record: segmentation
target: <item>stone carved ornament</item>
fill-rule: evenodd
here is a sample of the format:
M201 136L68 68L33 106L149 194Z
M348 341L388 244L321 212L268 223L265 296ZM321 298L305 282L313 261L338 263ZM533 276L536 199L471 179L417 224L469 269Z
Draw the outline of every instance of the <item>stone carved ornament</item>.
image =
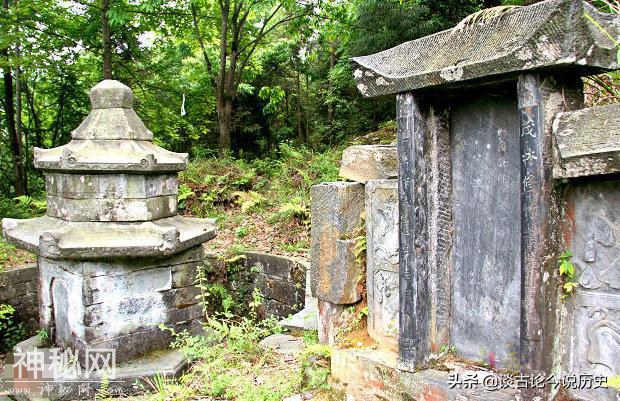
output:
M620 349L620 325L615 321L609 318L609 311L606 309L595 309L589 315L589 322L586 330L588 339L590 345L587 354L587 361L591 364L591 368L595 371L604 373L608 375L617 374L616 370L620 365L620 352L617 351Z
M396 275L390 272L382 271L376 271L375 276L375 301L377 304L377 309L381 311L382 319L385 333L392 336L397 336L397 330L396 326L399 318L398 313L398 302L393 302L397 299L399 289L397 284Z
M590 222L583 254L583 260L576 263L580 270L579 284L587 289L597 289L607 283L611 289L620 289L620 271L619 267L620 257L620 252L613 252L616 242L614 232L614 228L608 220L599 216L594 216ZM607 257L599 257L602 252L608 253L612 253L611 258ZM600 261L605 265L600 265ZM599 263L595 265L598 259Z

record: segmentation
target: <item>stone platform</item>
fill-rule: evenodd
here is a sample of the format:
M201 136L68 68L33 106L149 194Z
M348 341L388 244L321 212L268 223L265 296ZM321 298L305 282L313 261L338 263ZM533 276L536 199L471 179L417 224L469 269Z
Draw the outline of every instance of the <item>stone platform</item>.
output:
M178 376L188 367L188 359L179 350L163 350L146 355L116 366L113 373L100 372L86 373L83 369L78 375L59 375L53 379L38 378L37 380L32 379L32 371L22 375L22 379L15 380L12 386L8 381L15 377L19 368L14 366L13 361L7 360L4 373L3 382L7 389L13 388L15 392L13 396L17 401L54 401L91 400L95 398L104 378L108 381L107 393L113 396L125 396L139 393L143 391L142 386L149 390L145 380L152 379L157 376L171 377ZM44 344L35 336L17 345L14 350L19 350L23 352L30 352L34 350L45 352ZM17 389L21 389L22 394L18 394Z
M331 358L331 373L337 387L343 387L347 394L347 400L364 401L381 401L385 400L396 401L522 401L531 399L521 395L516 389L506 389L495 391L486 390L481 386L466 389L461 386L450 387L450 373L456 373L461 377L475 377L477 381L483 381L485 377L497 374L487 369L457 364L442 364L434 368L426 369L411 373L398 370L398 353L382 349L362 348L341 349L333 348Z

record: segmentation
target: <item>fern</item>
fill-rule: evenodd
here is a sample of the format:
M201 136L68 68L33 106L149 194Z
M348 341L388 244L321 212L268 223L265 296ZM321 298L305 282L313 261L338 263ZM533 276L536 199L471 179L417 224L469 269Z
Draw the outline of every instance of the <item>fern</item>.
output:
M232 195L236 197L235 203L241 206L242 212L247 212L258 207L266 202L266 198L258 192L252 191L245 192L241 191L235 191Z
M475 25L482 25L488 22L488 21L493 20L502 16L509 12L521 7L522 6L509 5L505 6L501 6L484 9L475 13L469 15L459 22L453 29L453 33L466 29Z

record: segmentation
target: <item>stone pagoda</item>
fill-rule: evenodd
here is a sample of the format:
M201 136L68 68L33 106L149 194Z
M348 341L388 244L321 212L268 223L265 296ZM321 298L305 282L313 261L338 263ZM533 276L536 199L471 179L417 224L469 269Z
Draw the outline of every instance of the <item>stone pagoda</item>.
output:
M25 220L3 219L3 233L8 241L38 255L41 327L47 330L56 347L75 349L79 356L89 349L110 349L116 351L116 362L123 362L166 347L171 337L157 327L162 323L179 330L196 327L203 313L196 300L197 290L194 284L195 270L203 261L202 244L217 235L214 220L177 217L178 172L187 167L188 155L168 151L153 144L153 134L145 126L132 108L133 95L130 88L115 80L104 80L90 90L91 112L83 122L72 134L72 140L66 145L51 149L35 149L34 166L45 171L47 198L47 216Z

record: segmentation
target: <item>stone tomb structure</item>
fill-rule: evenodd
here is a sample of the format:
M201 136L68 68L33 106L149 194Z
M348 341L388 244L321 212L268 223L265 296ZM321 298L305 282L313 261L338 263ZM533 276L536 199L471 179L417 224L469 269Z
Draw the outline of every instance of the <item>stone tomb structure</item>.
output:
M319 338L322 342L332 344L336 343L340 328L346 319L347 307L362 301L362 291L365 286L369 312L368 327L370 336L389 348L395 348L398 330L398 224L397 167L396 145L356 145L345 149L341 162L340 175L349 181L325 183L313 186L311 190L312 217L311 250L311 283L312 293L318 300L318 326ZM362 265L355 248L364 236L366 240L367 255L366 266Z
M196 269L203 261L202 244L217 235L214 220L177 217L178 171L187 168L188 155L167 151L153 144L153 134L143 124L132 108L133 97L131 89L117 81L105 80L91 89L90 96L92 111L72 135L72 140L66 145L52 149L35 149L34 166L45 171L47 198L47 216L25 220L3 219L3 235L12 243L37 254L39 269L39 307L41 328L48 330L55 346L76 350L81 359L87 349L112 349L116 351L116 362L121 363L168 346L171 337L156 326L163 323L178 330L196 328L203 312L196 299L198 291L194 284Z
M619 69L617 40L620 33L620 16L604 14L582 0L549 0L509 11L494 19L459 26L373 55L352 59L359 92L366 96L397 95L399 268L394 268L394 258L378 258L389 253L378 250L372 243L389 235L381 233L378 212L368 196L365 210L368 242L368 270L369 333L373 333L389 307L379 302L386 279L396 272L399 290L398 349L399 392L420 400L434 399L501 400L536 399L540 391L530 390L481 393L447 388L447 373L433 370L416 372L446 346L452 346L464 358L527 373L617 375L620 370L620 291L617 278L620 271L620 130L620 106L614 105L584 109L583 76ZM342 216L337 216L346 198L333 202L326 196L313 196L313 213L329 206L335 232L313 226L313 261L337 281L347 275L335 244L321 244L327 236L346 238ZM559 256L569 249L577 271L575 293L564 297L559 269ZM568 389L570 395L581 400L616 401L617 391L610 389ZM320 278L315 295L332 303L342 301L322 289L351 288L350 284L326 286ZM322 191L332 194L361 184L340 183ZM380 184L369 182L366 190L376 194ZM336 258L338 263L329 265L316 262ZM374 373L369 369L363 379L370 383ZM383 398L397 399L380 388ZM375 367L377 359L370 359L365 364ZM349 210L345 216L359 216ZM345 369L350 376L356 369Z

